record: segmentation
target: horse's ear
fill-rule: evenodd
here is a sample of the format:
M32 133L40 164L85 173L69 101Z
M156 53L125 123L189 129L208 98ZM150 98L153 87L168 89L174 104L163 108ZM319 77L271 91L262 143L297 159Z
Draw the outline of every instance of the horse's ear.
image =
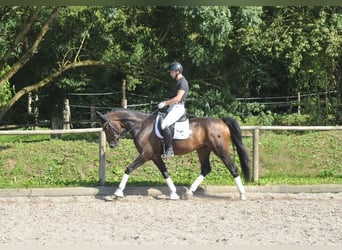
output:
M107 122L107 118L101 113L97 111L96 112L99 117L100 117L102 125L103 124L106 122Z

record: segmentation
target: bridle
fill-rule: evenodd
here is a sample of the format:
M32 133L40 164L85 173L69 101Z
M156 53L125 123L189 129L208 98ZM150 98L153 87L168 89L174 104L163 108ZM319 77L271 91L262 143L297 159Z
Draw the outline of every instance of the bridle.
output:
M107 124L109 126L112 133L116 141L120 138L121 132L122 131L118 131L113 125L111 121L108 117L109 116L105 116L106 120L106 123L103 125L106 126L105 124ZM135 128L148 119L152 116L157 112L158 112L158 109L154 110L149 116L137 124L133 126L130 129L126 130L125 128L124 133L126 133L131 131Z
M104 126L108 125L112 133L115 140L115 141L119 141L118 140L120 137L121 132L116 129L113 125L109 118L106 116L105 115L106 119L106 124L105 122Z

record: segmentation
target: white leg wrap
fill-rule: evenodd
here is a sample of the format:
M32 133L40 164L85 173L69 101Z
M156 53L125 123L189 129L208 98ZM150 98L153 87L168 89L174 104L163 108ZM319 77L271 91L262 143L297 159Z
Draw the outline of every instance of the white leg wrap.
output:
M117 189L114 194L119 197L123 197L124 196L123 194L123 190L125 189L127 181L128 181L129 176L128 174L124 174L120 183Z
M201 173L192 184L190 187L189 191L193 192L192 193L196 191L199 186L204 179L204 177Z
M176 192L176 188L173 182L170 177L166 178L165 180L168 186L171 193L172 193Z
M169 177L165 179L166 182L170 191L170 199L179 199L179 197L177 193L176 192L176 188L173 182L170 177Z
M245 190L243 184L242 184L240 176L239 176L235 178L234 179L235 183L238 190L240 194L240 198L243 199L245 199Z
M120 189L123 190L125 189L127 181L128 181L129 175L128 174L124 174L120 183L119 186Z

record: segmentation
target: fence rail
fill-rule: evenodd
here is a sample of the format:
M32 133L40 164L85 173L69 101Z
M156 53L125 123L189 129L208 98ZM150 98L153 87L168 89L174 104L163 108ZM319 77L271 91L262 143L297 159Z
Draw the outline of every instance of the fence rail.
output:
M6 130L0 131L0 135L41 135L64 134L69 134L92 133L99 133L99 181L101 186L105 185L105 173L106 151L106 137L104 133L101 128L88 128L86 129L81 129L59 130ZM278 130L289 131L287 130L296 131L315 131L338 130L342 130L342 126L241 126L241 130L246 131L252 131L253 139L253 162L252 166L253 174L253 181L258 181L259 177L259 139L261 130Z
M105 184L105 163L106 143L106 139L105 134L102 129L103 128L88 128L86 129L79 129L57 130L6 130L0 131L0 135L43 135L64 134L70 134L91 133L99 133L99 179L100 185L104 186Z
M253 181L258 181L259 177L259 139L260 133L258 133L262 130L275 130L290 131L288 130L295 131L316 131L337 130L342 130L342 126L241 126L241 130L253 131L253 166L252 164L253 172Z
M61 134L71 134L90 133L101 132L102 130L102 128L85 128L87 129L82 129L58 130L0 130L0 135L42 135Z

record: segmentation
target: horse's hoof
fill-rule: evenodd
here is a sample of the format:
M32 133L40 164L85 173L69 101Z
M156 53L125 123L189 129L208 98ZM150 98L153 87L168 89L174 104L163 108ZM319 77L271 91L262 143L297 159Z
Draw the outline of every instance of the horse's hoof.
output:
M246 199L246 198L245 194L241 194L240 196L240 200L245 201Z
M123 198L124 196L124 194L122 190L121 189L117 189L114 194L116 197Z
M182 198L187 200L192 198L193 196L193 192L187 189L187 190L182 197Z
M112 202L112 201L116 200L116 196L112 195L107 195L109 196L105 196L104 199L103 197L104 201L108 202Z
M170 200L176 200L180 199L179 195L176 193L171 193L169 197Z

